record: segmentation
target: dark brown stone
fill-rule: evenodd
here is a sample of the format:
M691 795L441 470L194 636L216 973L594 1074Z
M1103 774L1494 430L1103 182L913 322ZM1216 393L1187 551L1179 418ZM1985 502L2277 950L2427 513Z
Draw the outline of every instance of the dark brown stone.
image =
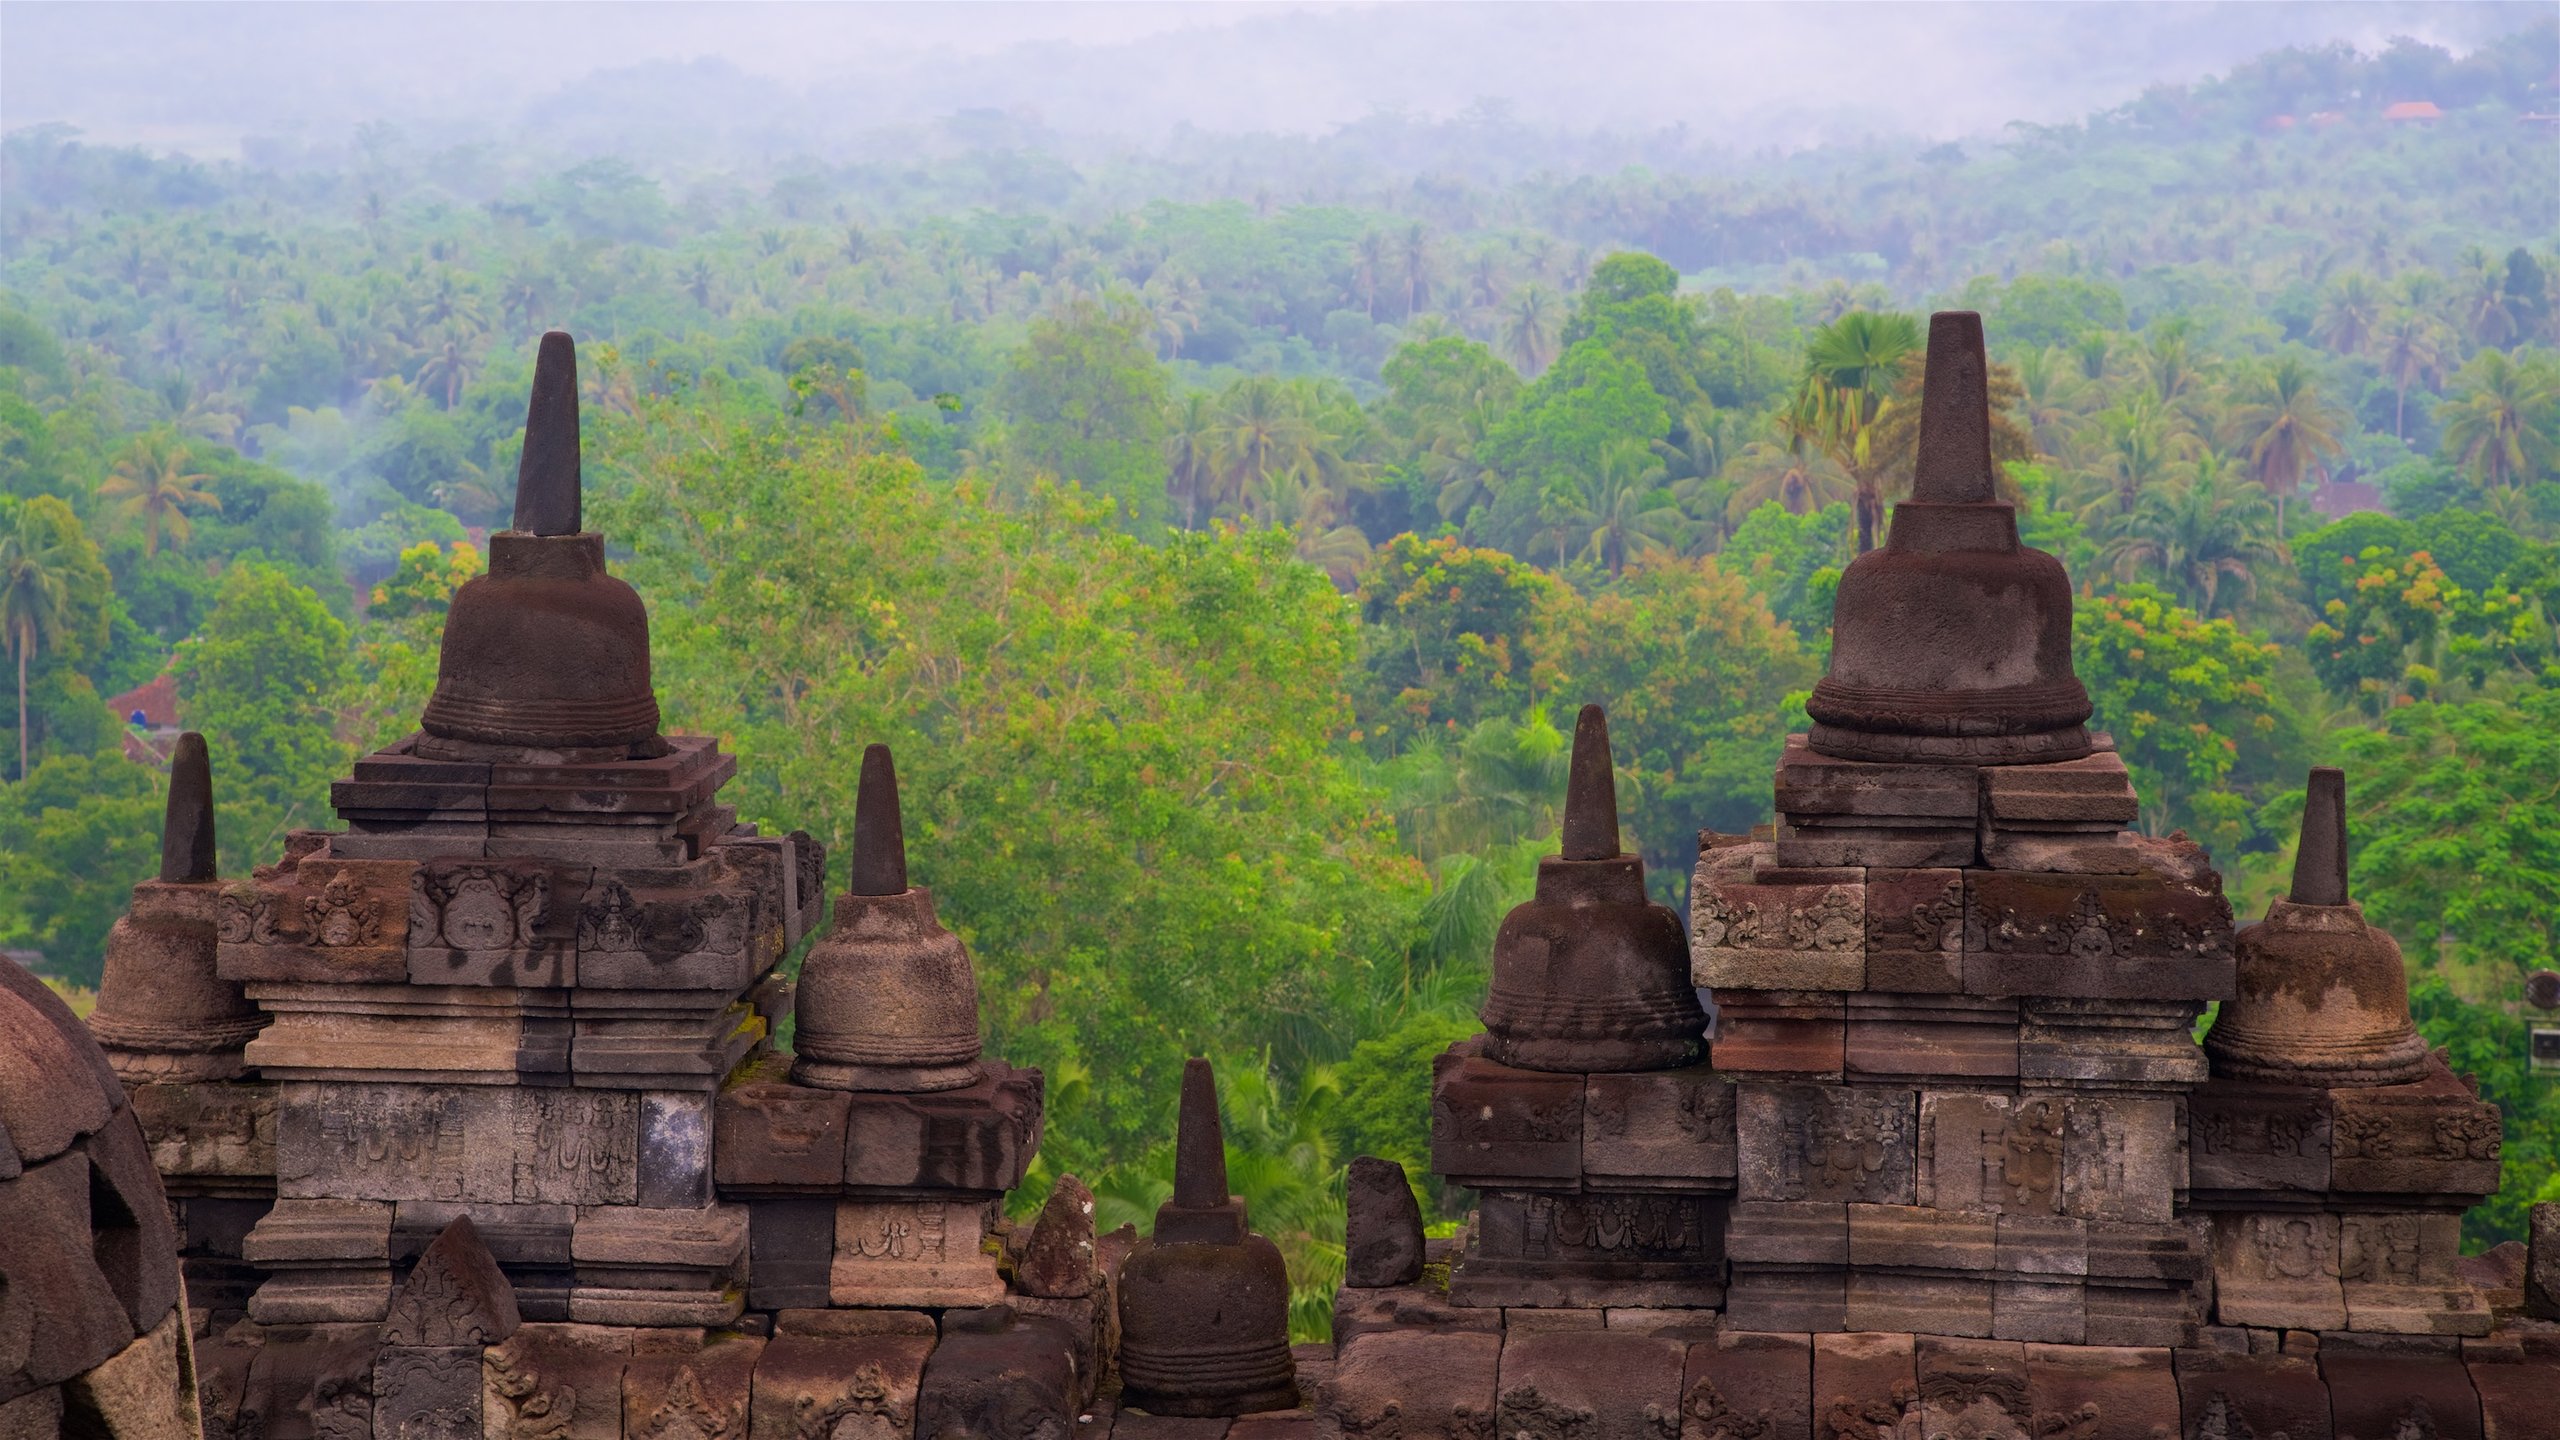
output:
M581 531L574 348L565 333L551 332L542 341L518 480L518 528L491 536L488 572L467 582L454 596L444 633L436 688L423 713L420 755L462 761L509 758L529 752L578 758L617 759L647 753L657 740L659 713L652 687L646 609L628 585L607 575L602 536Z
M637 1436L697 1437L701 1440L749 1440L753 1378L768 1340L749 1336L729 1335L714 1339L697 1350L688 1345L663 1354L639 1344L623 1377L623 1415L626 1433Z
M1830 667L1808 702L1811 749L1844 759L2012 764L2070 760L2088 754L2090 703L2071 666L2071 583L2058 559L2018 543L2013 508L1996 498L1988 446L1987 366L1978 314L1942 311L1932 317L1920 423L1919 460L1911 499L1897 506L1885 545L1858 557L1839 580Z
M1560 854L1541 860L1534 896L1507 914L1496 936L1488 996L1482 1010L1487 1058L1516 1068L1565 1073L1665 1069L1690 1064L1703 1054L1704 1014L1688 974L1687 944L1677 915L1645 898L1641 858L1617 852L1614 778L1604 715L1598 706L1585 706L1577 720Z
M1018 1317L1007 1305L971 1312L957 1312L946 1318L942 1340L925 1365L916 1414L916 1435L1013 1437L1076 1434L1079 1379L1075 1372L1073 1339L1056 1321Z
M751 1422L754 1436L850 1440L911 1435L924 1370L935 1342L931 1334L848 1337L779 1336L766 1345L754 1373Z
M1553 1331L1514 1336L1503 1348L1497 1398L1497 1429L1504 1435L1571 1435L1577 1440L1656 1440L1677 1430L1687 1346L1677 1339L1607 1330Z
M521 1323L513 1290L467 1213L450 1221L419 1258L407 1279L392 1298L382 1331L386 1345L408 1347L479 1346L504 1342Z
M85 1151L73 1149L0 1183L0 1399L7 1399L81 1374L122 1350L137 1334L130 1311L89 1250L91 1170Z
M1845 1060L1845 1002L1839 992L1727 990L1716 995L1718 1015L1710 1050L1711 1068L1731 1078L1759 1077L1838 1080L1843 1075Z
M1582 1076L1522 1069L1500 1064L1476 1052L1477 1041L1462 1041L1433 1059L1432 1170L1458 1183L1471 1186L1568 1187L1580 1183L1585 1081Z
M1351 1436L1399 1436L1406 1440L1482 1440L1493 1434L1503 1336L1485 1331L1451 1334L1394 1330L1356 1336L1343 1345L1334 1373L1315 1404L1319 1414Z
M2024 1347L2028 1394L2035 1419L2029 1428L2030 1435L2060 1435L2075 1440L2145 1440L2182 1434L2181 1399L2169 1349L2029 1343Z
M1476 1228L1451 1280L1451 1296L1463 1304L1597 1309L1604 1306L1713 1307L1726 1298L1721 1269L1725 1198L1697 1193L1548 1192L1494 1190L1481 1194Z
M2320 1373L2327 1386L2336 1440L2396 1440L2414 1434L2435 1440L2483 1440L2480 1399L2458 1354L2392 1353L2323 1345L2318 1359Z
M1071 1174L1059 1177L1036 1220L1015 1269L1015 1287L1026 1296L1067 1300L1092 1294L1097 1266L1093 1193Z
M758 1311L829 1305L830 1274L833 1257L837 1204L830 1199L749 1199L750 1302Z
M2283 1084L2334 1086L2395 1085L2421 1079L2429 1062L2428 1048L2411 1023L2406 967L2396 940L2368 923L2347 894L2343 772L2323 766L2310 772L2292 895L2273 903L2264 922L2241 932L2237 948L2237 995L2222 1007L2205 1042L2218 1076Z
M2494 1354L2465 1354L2466 1367L2481 1404L2483 1434L2487 1440L2560 1440L2560 1406L2554 1405L2551 1389L2552 1362L2547 1357L2528 1357L2520 1345Z
M147 1334L180 1301L179 1239L160 1180L153 1170L148 1146L129 1107L84 1143L92 1168L89 1205L90 1247L94 1260L125 1307L136 1334Z
M2529 1215L2529 1234L2524 1303L2527 1313L2545 1320L2560 1320L2560 1202L2544 1202L2532 1206Z
M2312 1087L2259 1085L2216 1079L2193 1093L2188 1100L2191 1192L2199 1196L2256 1197L2321 1194L2329 1184L2331 1122L2327 1091Z
M1332 1337L1338 1350L1359 1335L1389 1331L1476 1332L1499 1333L1503 1329L1501 1309L1486 1307L1462 1306L1451 1303L1445 1291L1426 1284L1377 1289L1338 1289L1334 1299Z
M860 1091L939 1092L969 1086L981 1078L977 982L962 940L940 924L927 888L884 889L906 876L894 771L886 746L873 745L866 753L858 798L855 853L849 870L855 887L837 900L831 929L815 943L804 962L797 997L795 1083L823 1088Z
M506 1343L486 1349L482 1358L482 1410L486 1432L515 1440L623 1440L623 1375L631 1360L633 1331L599 1326L549 1323L523 1325Z
M1964 895L1962 871L1954 869L1870 869L1866 873L1866 982L1868 990L1887 994L1956 993L1963 990Z
M1688 1345L1680 1402L1681 1440L1812 1440L1811 1336L1804 1334L1721 1331L1712 1339Z
M1410 1284L1421 1277L1423 1266L1423 1227L1420 1209L1403 1166L1393 1161L1362 1155L1351 1162L1347 1178L1345 1285L1360 1287L1384 1287Z
M374 1360L378 1349L369 1326L317 1326L304 1330L270 1330L248 1368L246 1397L239 1408L244 1417L254 1416L257 1440L356 1440L371 1433Z
M1245 1202L1229 1193L1214 1077L1205 1059L1186 1061L1178 1126L1174 1195L1159 1209L1153 1235L1122 1264L1117 1284L1123 1404L1167 1416L1230 1416L1294 1405L1298 1395L1287 1337L1289 1285L1285 1265L1275 1245L1248 1229Z
M1910 1334L1848 1333L1812 1336L1812 1400L1814 1440L1878 1440L1900 1433L1893 1428L1909 1409L1917 1410L1918 1394L1914 1339Z
M2442 1058L2430 1055L2424 1078L2408 1084L2383 1087L2334 1088L2330 1091L2331 1131L2330 1188L2336 1192L2417 1197L2473 1203L2498 1189L2504 1129L2500 1112L2450 1073Z
M1978 995L2184 1000L2225 998L2232 992L2232 916L2216 877L2193 883L2150 870L2130 875L2061 875L1978 870L1967 874L1966 990Z
M993 1192L1011 1189L1021 1181L1040 1142L1045 1080L1038 1069L1009 1067L999 1060L983 1059L981 1078L966 1087L927 1093L854 1092L850 1100L841 1184L854 1190L947 1190Z
M362 1433L395 1436L407 1440L479 1440L483 1433L482 1349L477 1345L418 1347L387 1345L375 1357L372 1385L370 1428Z
M1913 1204L1917 1164L1916 1095L1909 1089L1746 1082L1739 1087L1738 1125L1740 1140L1737 1196L1744 1200L1857 1202L1875 1204Z
M1588 1076L1584 1093L1582 1164L1587 1181L1600 1188L1627 1190L1662 1189L1730 1189L1736 1166L1734 1085L1708 1065L1674 1070Z
M125 1101L124 1090L97 1044L59 996L16 963L0 959L0 1180L62 1152L77 1138L101 1128Z

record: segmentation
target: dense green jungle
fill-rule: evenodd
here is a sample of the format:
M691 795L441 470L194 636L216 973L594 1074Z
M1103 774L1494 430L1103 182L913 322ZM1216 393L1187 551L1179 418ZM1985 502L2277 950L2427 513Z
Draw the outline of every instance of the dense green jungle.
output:
M1111 1227L1164 1197L1179 1062L1205 1052L1222 1072L1236 1185L1292 1260L1302 1329L1319 1332L1341 1267L1341 1169L1362 1152L1425 1165L1429 1056L1473 1029L1493 928L1552 844L1573 707L1608 705L1627 823L1661 898L1678 904L1699 833L1766 822L1773 762L1826 658L1832 587L1908 479L1925 312L1979 308L1993 343L1997 446L2025 527L2078 581L2077 662L2146 799L2142 826L2206 841L2245 921L2282 888L2307 765L2349 767L2356 895L2407 950L2421 1025L2506 1111L2505 1191L2469 1218L2472 1246L2520 1236L2527 1202L2560 1198L2560 1079L2529 1074L2522 985L2560 935L2560 109L2549 24L2459 56L2421 45L2290 50L2069 123L1953 143L1878 141L1744 157L1685 133L1564 137L1485 108L1446 121L1383 115L1317 138L1179 135L1150 150L1076 140L1004 112L921 121L845 153L717 168L429 142L374 124L341 153L276 147L213 163L22 128L0 153L0 617L12 685L0 738L0 940L70 987L95 983L105 931L155 859L162 773L109 698L171 674L179 719L212 741L226 874L273 859L287 830L328 824L327 784L359 752L408 732L433 681L443 609L507 514L536 334L561 326L581 341L589 517L649 605L668 723L736 751L740 817L828 841L840 878L862 745L895 745L915 870L977 957L992 1049L1049 1075L1043 1173L1084 1176Z

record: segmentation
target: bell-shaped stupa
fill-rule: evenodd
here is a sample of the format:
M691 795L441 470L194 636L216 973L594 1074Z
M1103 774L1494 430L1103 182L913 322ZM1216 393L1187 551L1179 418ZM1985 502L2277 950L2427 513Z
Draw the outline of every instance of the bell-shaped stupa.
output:
M575 346L568 334L554 330L542 338L528 407L513 528L490 536L489 571L467 582L453 597L443 637L437 685L424 711L415 753L428 758L465 761L522 759L528 751L584 760L660 755L659 711L652 687L648 623L643 603L629 585L607 574L602 535L581 529L582 492Z
M1250 1230L1244 1198L1230 1195L1214 1076L1205 1058L1185 1063L1178 1128L1174 1195L1158 1210L1153 1235L1130 1254L1119 1276L1122 1404L1159 1415L1183 1417L1229 1416L1294 1407L1298 1394L1288 1335L1289 1283L1284 1260L1272 1242Z
M159 1080L227 1080L243 1073L242 1048L265 1023L264 1015L244 998L239 984L216 976L219 893L209 755L203 736L190 730L180 736L172 759L158 876L135 886L129 911L115 923L108 937L99 1001L88 1025L119 1075L129 1083Z
M1938 312L1930 323L1913 496L1896 506L1886 544L1853 560L1839 582L1830 670L1811 693L1808 744L1816 752L1844 759L2009 764L2071 760L2092 753L2090 699L2072 669L2072 589L2060 560L2019 542L2014 507L1998 499L1991 456L1986 361L1980 317L1972 312Z
M1702 1056L1705 1017L1692 982L1684 933L1675 913L1645 898L1643 860L1620 850L1614 776L1604 712L1595 704L1581 710L1575 730L1559 854L1541 859L1533 897L1507 914L1496 936L1488 997L1481 1012L1489 1060L1531 1070L1584 1073L1665 1069L1689 1064Z
M2311 770L2290 896L2272 902L2264 922L2241 931L2236 942L2237 996L2222 1006L2204 1043L2217 1076L2329 1087L2404 1084L2424 1076L2430 1051L2412 1023L2405 962L2396 940L2368 922L2348 892L2344 776L2338 768Z
M981 1076L978 995L972 964L962 941L939 923L929 888L909 886L896 776L889 747L873 743L865 752L856 803L854 842L846 893L837 898L831 928L814 944L803 966L797 996L796 1083L827 1089L918 1092L949 1090L974 1084Z

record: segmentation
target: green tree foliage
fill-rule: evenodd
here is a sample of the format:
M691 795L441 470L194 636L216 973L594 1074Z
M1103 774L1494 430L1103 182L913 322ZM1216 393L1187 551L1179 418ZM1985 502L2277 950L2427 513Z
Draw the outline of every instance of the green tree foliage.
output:
M250 561L228 571L200 636L182 651L179 674L183 721L204 733L217 765L233 779L223 807L220 833L225 871L243 873L272 857L286 830L326 824L328 786L344 769L351 753L335 732L334 700L347 678L349 632L312 592L273 567Z
M1619 586L1592 596L1558 590L1541 605L1530 643L1542 690L1564 708L1594 702L1606 706L1619 766L1621 804L1633 821L1625 829L1645 857L1652 881L1674 894L1684 893L1699 829L1743 830L1767 812L1769 782L1787 729L1787 696L1810 687L1816 675L1794 632L1779 623L1745 581L1722 570L1712 558L1641 564Z
M1166 514L1164 442L1167 381L1146 334L1150 321L1134 298L1121 293L1101 299L1078 299L1033 322L1028 337L1007 364L998 399L1008 419L1007 442L1030 477L1044 475L1075 484L1124 507L1133 523L1159 521Z
M1363 733L1383 744L1434 727L1455 732L1497 713L1512 713L1530 700L1525 636L1539 599L1556 583L1532 567L1499 551L1471 548L1450 539L1422 540L1405 533L1381 546L1362 575L1357 593L1362 622L1362 692L1357 698Z
M2452 1071L2478 1079L2480 1096L2499 1106L2504 1126L2499 1192L2464 1214L2463 1247L2470 1252L2528 1238L2530 1205L2560 1199L2560 1088L2546 1075L2532 1073L2528 1064L2528 1027L2513 1004L2489 1005L2466 1000L2441 976L2420 973L2411 989L2413 1018L2430 1043L2443 1048Z
M2074 613L2075 664L2096 708L2092 725L2112 733L2142 798L2144 825L2155 834L2168 830L2170 816L2184 817L2184 828L2227 860L2252 833L2249 804L2237 787L2244 761L2282 773L2292 736L2274 689L2275 647L2226 620L2204 620L2155 588L2137 584L2077 604Z
M754 760L736 787L742 815L812 828L840 852L863 742L888 740L898 752L913 866L977 954L993 1043L1017 1063L1082 1066L1097 1097L1171 1096L1185 1054L1244 1054L1270 1042L1288 1067L1345 1048L1374 968L1399 964L1398 912L1410 913L1424 880L1333 746L1351 720L1339 688L1356 646L1353 608L1274 531L1209 532L1150 546L1109 529L1095 505L1043 487L1002 508L967 488L932 487L912 461L851 430L816 433L652 404L642 426L616 427L589 472L616 477L594 506L602 523L637 552L624 572L652 599L661 700L675 724L725 735ZM1052 1115L1053 1164L1088 1171L1161 1135L1160 1116L1118 1099Z
M157 872L164 777L107 749L93 754L48 755L26 779L0 788L0 943L39 950L56 976L92 987L100 976L108 930L130 902L132 886ZM217 764L218 798L228 819L229 778Z
M1641 367L1592 338L1569 348L1553 367L1523 391L1518 405L1502 417L1487 439L1487 451L1505 477L1492 508L1492 533L1517 555L1554 555L1558 569L1584 542L1588 529L1577 524L1583 483L1604 469L1612 452L1629 440L1647 444L1666 435L1670 416Z
M2375 730L2357 730L2338 736L2337 749L2348 772L2352 807L2354 891L2371 919L2401 937L2420 967L2442 967L2449 981L2474 1000L2503 1003L2517 999L2524 974L2560 957L2560 797L2552 782L2560 773L2560 689L2541 688L2512 701L2421 702L2399 707Z

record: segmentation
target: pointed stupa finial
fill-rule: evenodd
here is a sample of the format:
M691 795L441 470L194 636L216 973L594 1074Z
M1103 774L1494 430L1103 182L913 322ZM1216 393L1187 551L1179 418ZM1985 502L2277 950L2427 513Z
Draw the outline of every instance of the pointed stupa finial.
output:
M1987 503L1996 500L1991 456L1986 353L1980 314L1970 311L1943 311L1932 314L1927 344L1913 499L1938 503Z
M542 335L529 401L518 475L513 530L541 536L571 535L582 531L581 449L576 354L573 339L564 331L553 330Z
M903 894L909 889L900 803L891 751L885 744L873 743L865 749L858 789L848 893L863 896L887 896Z
M1187 1059L1182 1082L1176 1153L1173 1204L1178 1207L1203 1210L1226 1206L1231 1198L1214 1074L1206 1058Z
M1575 727L1562 826L1561 857L1567 860L1613 859L1621 853L1614 774L1605 714L1601 706L1587 703L1579 713Z
M2294 904L2331 907L2345 906L2349 901L2343 769L2317 766L2309 772L2302 823L2289 898Z
M212 804L208 747L200 732L186 731L179 738L172 759L169 790L166 800L159 879L167 883L205 883L217 878L215 817Z

